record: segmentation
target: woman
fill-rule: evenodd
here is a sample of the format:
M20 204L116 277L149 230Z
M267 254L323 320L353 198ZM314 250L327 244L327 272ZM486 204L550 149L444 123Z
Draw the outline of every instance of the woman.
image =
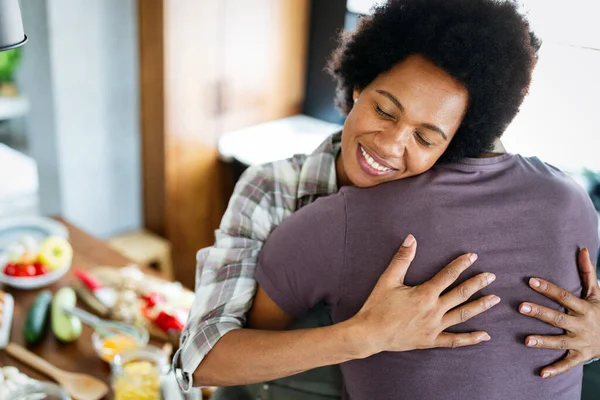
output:
M312 154L249 169L237 185L212 248L202 250L198 255L197 297L174 362L176 368L181 366L183 386L189 388L193 373L197 384L227 385L271 380L316 367L343 362L353 358L352 348L337 340L330 327L284 332L267 332L242 329L256 289L254 274L257 256L266 237L281 221L299 208L346 185L369 187L385 182L421 174L437 163L493 152L496 140L515 116L528 89L539 43L513 2L500 3L489 0L464 0L449 2L442 0L398 0L378 7L372 17L363 19L355 32L343 36L328 68L338 83L338 107L348 115L341 135L334 135ZM594 310L580 325L584 335L568 332L573 340L553 342L544 346L573 349L571 364L586 361L598 354L598 335L588 334L600 318L600 313ZM330 398L338 393L321 380L309 377L299 385L297 377L285 382L280 397ZM416 341L403 348L474 345L490 338L483 331L449 339L441 333L434 343L419 342L420 332L415 332ZM460 306L474 315L494 305L483 300ZM471 295L488 284L470 280L464 288ZM372 304L379 319L385 321L385 302ZM564 371L567 366L563 365L541 371ZM334 373L323 380L336 385ZM387 323L371 324L385 331ZM458 263L469 266L466 254ZM357 336L352 332L342 332L348 339ZM555 317L544 310L541 319ZM322 314L317 317L324 326ZM540 287L549 288L545 282Z

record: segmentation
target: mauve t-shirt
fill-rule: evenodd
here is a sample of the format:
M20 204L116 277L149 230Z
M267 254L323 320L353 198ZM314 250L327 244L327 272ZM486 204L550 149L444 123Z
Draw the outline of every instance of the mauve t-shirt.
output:
M334 323L346 320L358 312L405 237L411 232L418 240L417 256L406 274L405 284L413 286L427 281L452 260L463 253L477 252L479 260L459 278L457 284L481 272L493 272L498 276L494 283L473 297L496 293L503 301L491 310L448 330L453 332L487 331L493 339L489 342L457 349L437 349L379 353L366 359L349 361L341 365L344 382L344 398L356 400L388 399L433 400L463 399L476 400L580 400L582 368L578 367L563 375L543 380L538 376L541 367L551 364L564 355L561 351L528 348L523 344L527 334L562 334L561 330L518 313L518 303L529 300L559 310L554 302L528 288L527 281L532 276L543 277L579 295L582 288L576 262L577 250L586 246L594 257L598 250L597 215L585 191L562 172L536 159L507 154L499 157L463 160L459 163L437 166L423 175L366 189L346 187L337 194L319 200L295 213L274 230L261 251L257 281L281 308L299 318L318 303L329 306Z

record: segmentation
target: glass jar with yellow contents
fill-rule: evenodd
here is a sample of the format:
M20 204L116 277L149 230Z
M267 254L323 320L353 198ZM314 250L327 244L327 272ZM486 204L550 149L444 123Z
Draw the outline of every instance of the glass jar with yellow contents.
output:
M158 348L151 346L145 348L126 351L116 355L112 361L111 366L112 371L111 378L115 400L161 400L161 384L162 378L170 371L167 356Z

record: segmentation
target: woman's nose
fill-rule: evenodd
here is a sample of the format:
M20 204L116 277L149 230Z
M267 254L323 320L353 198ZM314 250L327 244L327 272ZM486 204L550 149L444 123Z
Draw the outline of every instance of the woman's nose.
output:
M383 156L398 158L402 157L412 137L412 128L403 124L394 129L380 132L374 138L375 145L384 152Z

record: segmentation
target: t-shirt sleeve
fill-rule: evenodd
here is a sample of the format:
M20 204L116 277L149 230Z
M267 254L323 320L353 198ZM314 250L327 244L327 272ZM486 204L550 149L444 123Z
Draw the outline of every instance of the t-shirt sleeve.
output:
M316 305L322 302L327 306L335 305L339 296L344 263L346 220L345 198L342 192L328 197L320 199L296 212L275 229L267 239L260 253L256 279L272 300L284 311L296 318L303 316Z

